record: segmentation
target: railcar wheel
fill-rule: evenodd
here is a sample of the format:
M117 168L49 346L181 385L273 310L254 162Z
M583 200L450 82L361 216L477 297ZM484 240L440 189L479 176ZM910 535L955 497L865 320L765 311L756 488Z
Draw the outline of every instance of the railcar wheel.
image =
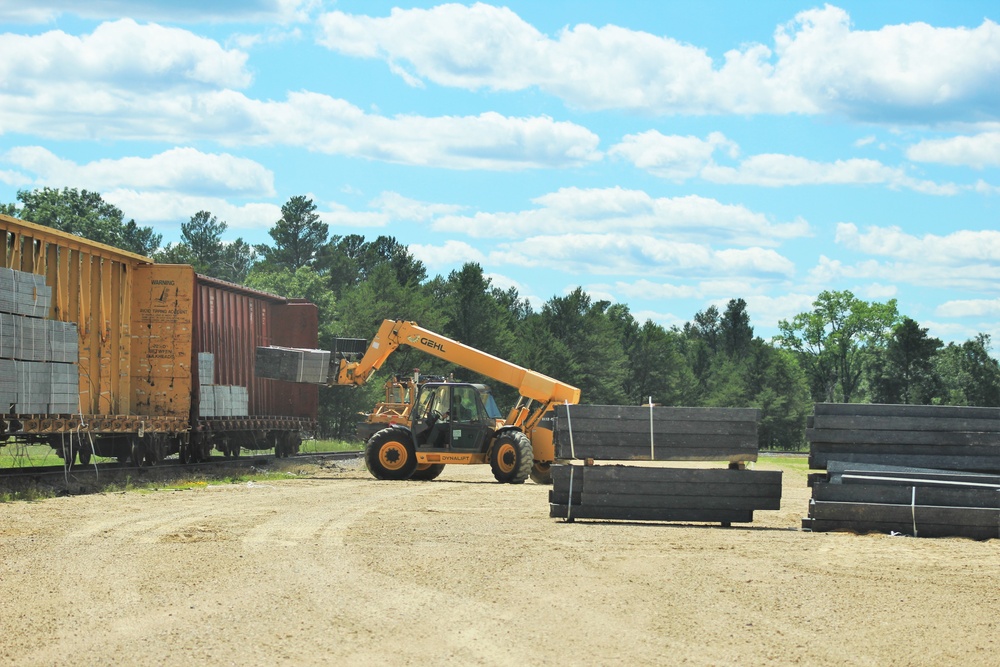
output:
M378 479L387 480L402 480L409 479L413 474L417 466L414 446L410 440L409 435L396 429L388 428L378 432L368 441L365 451L365 458L367 466L372 475Z
M533 463L533 452L531 444L527 437L521 432L513 431L501 434L494 443L490 455L491 467L495 478L498 482L517 484L522 483L529 477Z
M445 467L445 464L419 464L410 478L411 480L425 481L429 481L438 477L442 472Z

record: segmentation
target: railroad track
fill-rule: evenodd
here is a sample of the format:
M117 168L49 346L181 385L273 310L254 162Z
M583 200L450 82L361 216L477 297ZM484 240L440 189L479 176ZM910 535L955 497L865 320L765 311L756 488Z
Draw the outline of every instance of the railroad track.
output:
M253 455L236 458L215 457L207 462L185 464L176 459L167 459L152 466L139 466L111 462L86 465L28 467L20 468L0 468L0 487L15 487L27 484L34 484L71 489L92 490L95 485L107 484L127 479L143 481L166 480L196 472L220 473L245 471L281 463L299 462L304 463L326 460L346 460L360 457L364 452L358 451L297 454L287 458L277 458L272 454Z

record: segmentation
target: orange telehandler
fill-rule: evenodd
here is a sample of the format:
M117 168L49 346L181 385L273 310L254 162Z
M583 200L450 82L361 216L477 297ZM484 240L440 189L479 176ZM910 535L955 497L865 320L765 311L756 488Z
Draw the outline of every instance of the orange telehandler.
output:
M446 381L421 382L408 414L372 435L366 443L365 456L368 468L377 479L409 479L429 480L436 478L447 464L490 464L495 478L502 483L523 483L529 476L538 483L551 483L549 468L555 457L551 428L545 428L544 419L556 403L579 403L580 389L491 355L423 328L411 321L385 320L360 359L351 359L349 354L331 361L328 386L355 386L365 384L399 346L407 345L448 362L516 388L521 397L505 418L499 409L488 386L482 384Z

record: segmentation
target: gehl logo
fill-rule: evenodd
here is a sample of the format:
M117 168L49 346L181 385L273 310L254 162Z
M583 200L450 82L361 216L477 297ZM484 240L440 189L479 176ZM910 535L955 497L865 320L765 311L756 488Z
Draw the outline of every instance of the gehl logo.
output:
M443 345L428 338L417 335L407 337L408 342L413 345L420 344L437 350L443 353L444 351Z

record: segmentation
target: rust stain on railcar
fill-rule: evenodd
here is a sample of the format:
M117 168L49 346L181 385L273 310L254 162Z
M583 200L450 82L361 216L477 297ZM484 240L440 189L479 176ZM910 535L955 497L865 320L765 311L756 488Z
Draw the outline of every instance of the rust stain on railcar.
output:
M134 306L132 314L132 383L133 389L132 412L138 414L188 418L191 408L192 374L191 370L194 291L194 272L192 267L184 265L148 265L138 267L134 276Z

